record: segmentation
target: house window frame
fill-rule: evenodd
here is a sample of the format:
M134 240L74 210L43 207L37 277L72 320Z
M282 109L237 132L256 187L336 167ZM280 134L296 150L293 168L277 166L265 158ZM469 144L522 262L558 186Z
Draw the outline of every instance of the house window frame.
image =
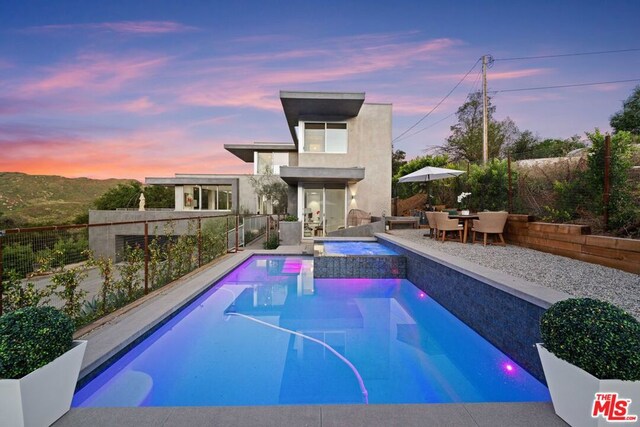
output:
M299 129L302 129L299 133L299 153L310 154L347 154L349 147L349 124L345 121L311 121L300 122ZM316 125L320 124L324 124L324 151L305 151L305 137L307 124L312 124ZM329 125L344 125L345 135L346 139L344 147L344 151L327 151L328 141L328 135Z

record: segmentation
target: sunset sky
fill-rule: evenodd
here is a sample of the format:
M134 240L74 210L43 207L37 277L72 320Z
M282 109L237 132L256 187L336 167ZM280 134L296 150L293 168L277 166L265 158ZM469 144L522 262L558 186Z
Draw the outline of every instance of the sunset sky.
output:
M248 173L252 168L223 149L224 143L250 143L254 141L291 141L278 96L280 90L366 92L366 101L393 103L393 136L398 137L436 105L484 53L496 59L487 76L498 120L510 116L521 130L528 129L542 137L566 138L596 128L609 131L609 119L640 81L640 1L322 1L27 1L0 0L0 170L75 177L143 179L147 176L171 176L175 173ZM478 64L456 91L407 135L429 128L393 143L411 158L443 143L456 119L453 115L469 92L480 87ZM558 89L506 92L500 90L637 79L638 81ZM628 52L535 59L505 60L511 58L619 50Z

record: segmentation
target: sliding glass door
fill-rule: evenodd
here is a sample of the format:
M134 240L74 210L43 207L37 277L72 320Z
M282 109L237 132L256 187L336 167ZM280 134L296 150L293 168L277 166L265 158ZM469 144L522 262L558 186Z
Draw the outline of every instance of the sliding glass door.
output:
M343 186L339 187L318 185L314 186L309 185L302 188L303 200L302 212L304 232L303 237L308 238L325 236L328 233L345 227L346 211L346 188Z

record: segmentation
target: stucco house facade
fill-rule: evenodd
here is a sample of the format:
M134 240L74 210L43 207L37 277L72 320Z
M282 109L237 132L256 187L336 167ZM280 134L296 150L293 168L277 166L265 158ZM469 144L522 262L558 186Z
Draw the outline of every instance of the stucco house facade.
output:
M392 147L391 126L392 104L365 104L365 93L337 92L302 92L280 91L280 98L292 141L278 143L256 142L249 144L225 144L225 149L245 162L254 163L254 174L261 174L267 167L287 184L288 192L287 212L301 219L304 237L322 236L346 226L348 210L357 208L378 216L391 211L391 169ZM175 211L199 211L227 213L234 212L268 213L269 207L257 197L248 175L199 175L177 174L173 177L148 177L144 182L149 185L175 186Z

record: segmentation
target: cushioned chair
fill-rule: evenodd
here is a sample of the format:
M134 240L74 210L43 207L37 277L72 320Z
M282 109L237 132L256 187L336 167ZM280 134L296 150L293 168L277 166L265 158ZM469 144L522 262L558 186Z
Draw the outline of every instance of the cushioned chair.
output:
M473 234L472 242L475 243L476 233L484 233L484 246L486 246L488 234L497 234L502 245L506 245L503 236L503 232L508 216L508 212L478 212L479 219L473 220L473 224L472 228ZM494 237L494 244L498 244Z
M447 230L448 231L458 231L459 235L460 242L464 241L463 240L463 225L458 223L460 222L456 219L448 219L449 214L446 212L435 212L434 214L436 222L437 233L442 233L442 240L444 243Z
M353 227L371 223L371 213L358 209L351 209L347 216L347 227Z
M436 220L435 216L436 212L432 212L428 211L425 213L429 230L429 236L433 238L433 237L437 236L437 227Z

